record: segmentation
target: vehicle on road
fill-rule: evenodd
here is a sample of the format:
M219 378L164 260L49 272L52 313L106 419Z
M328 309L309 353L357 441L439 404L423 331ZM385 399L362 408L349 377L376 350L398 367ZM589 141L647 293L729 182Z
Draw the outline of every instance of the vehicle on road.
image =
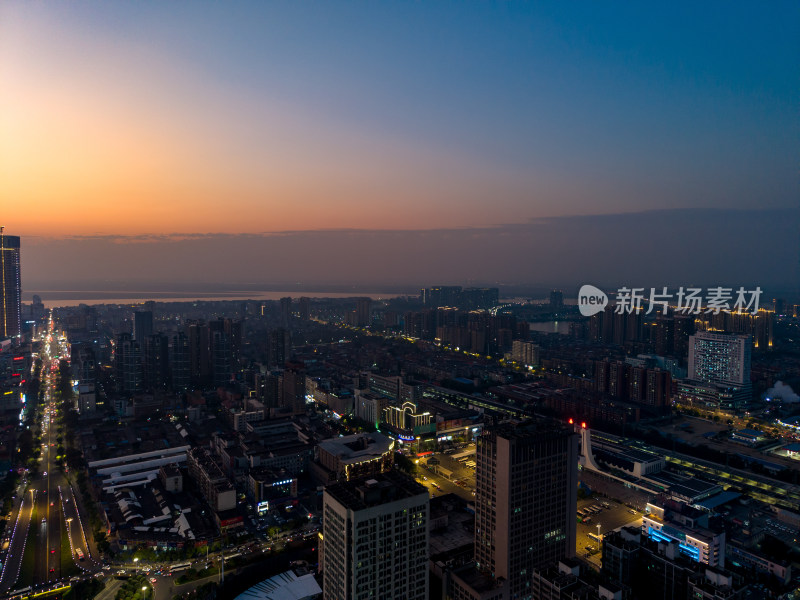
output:
M32 588L31 586L27 586L27 587L16 590L12 592L11 592L10 596L12 597L16 596L20 596L27 595L30 591L31 593Z
M187 562L185 563L181 563L176 565L172 565L170 568L170 573L174 573L183 571L189 569L191 566L191 562Z

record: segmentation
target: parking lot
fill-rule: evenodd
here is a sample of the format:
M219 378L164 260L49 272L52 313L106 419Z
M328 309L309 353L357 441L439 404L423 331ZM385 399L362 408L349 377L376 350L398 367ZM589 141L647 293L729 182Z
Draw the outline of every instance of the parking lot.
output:
M600 536L614 530L627 525L641 528L641 513L613 500L604 498L589 498L578 502L578 511L592 507L597 507L601 510L592 514L577 524L576 547L576 554L585 558L599 567L601 556L600 551L602 544L591 536L598 536L598 524ZM607 504L608 508L602 505Z
M475 478L475 469L467 466L450 455L438 453L419 462L418 481L427 487L432 497L452 493L456 494L470 502L474 500Z

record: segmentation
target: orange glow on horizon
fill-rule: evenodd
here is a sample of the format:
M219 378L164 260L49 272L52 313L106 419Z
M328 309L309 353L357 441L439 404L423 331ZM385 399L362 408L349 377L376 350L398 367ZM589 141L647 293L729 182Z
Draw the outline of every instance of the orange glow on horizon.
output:
M249 90L208 78L203 66L159 54L156 49L97 36L69 36L57 22L36 21L35 37L21 25L0 41L0 50L14 58L0 67L0 195L4 200L3 223L13 235L34 236L220 233L226 234L339 229L405 230L484 226L518 221L519 209L504 198L524 198L536 216L563 215L560 205L549 212L529 204L533 179L525 169L515 173L492 165L458 149L370 129L368 124L340 121L292 98L253 95ZM544 176L535 179L537 192L551 185Z

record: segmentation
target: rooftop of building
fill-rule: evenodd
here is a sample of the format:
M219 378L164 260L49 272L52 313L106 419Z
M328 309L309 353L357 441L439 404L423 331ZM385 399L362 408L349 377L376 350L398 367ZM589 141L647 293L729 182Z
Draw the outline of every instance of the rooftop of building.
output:
M365 459L379 457L392 450L394 445L394 440L377 432L370 432L341 437L336 437L320 441L318 445L320 450L337 457L343 462L359 462Z
M324 493L332 498L345 507L351 510L359 510L421 495L425 495L425 501L428 501L428 493L426 488L407 475L396 471L387 472L373 475L370 479L355 481L335 483L326 487Z
M474 514L467 509L467 501L453 493L450 493L430 499L430 511L429 554L432 558L440 556L445 557L464 549L471 549L474 543Z
M592 448L594 453L599 449L615 454L624 459L633 462L646 463L663 460L663 456L653 451L647 451L644 446L641 448L632 447L630 439L623 442L618 440L596 439L593 436L592 443Z
M133 455L170 449L186 445L185 441L178 432L174 425L157 421L142 421L127 422L123 425L115 423L110 424L96 425L89 430L81 432L82 444L87 462L117 458Z
M265 440L260 444L247 448L246 455L254 455L271 457L286 456L310 451L313 447L295 436L292 438L286 438Z
M302 600L315 597L323 592L321 588L312 574L299 574L293 571L287 571L263 581L250 588L238 596L234 600Z
M202 470L211 481L228 481L226 476L221 468L213 458L206 448L200 447L196 447L189 450L190 466L193 461Z
M501 585L501 581L491 577L486 573L478 569L474 562L452 571L452 575L474 591L481 593L495 589Z
M742 428L744 429L734 430L733 435L750 438L758 438L764 436L764 433L756 430L747 428Z
M727 504L741 497L741 493L730 491L724 491L694 504L698 507L710 511L719 507Z
M181 472L176 464L168 464L170 465L165 465L161 467L165 477L176 477L181 476Z
M679 475L670 471L662 471L658 473L648 474L647 478L661 484L667 488L671 494L679 496L688 500L693 503L722 491L722 488L717 484L705 481L701 479Z
M255 481L260 481L264 482L277 481L296 479L298 476L287 473L285 470L272 469L267 467L255 467L257 468L250 469L248 475Z
M517 423L507 422L488 428L489 434L495 434L499 437L506 439L515 439L519 440L528 439L539 441L546 439L558 438L567 435L574 434L573 428L559 421L552 419L537 418L533 419L528 419Z

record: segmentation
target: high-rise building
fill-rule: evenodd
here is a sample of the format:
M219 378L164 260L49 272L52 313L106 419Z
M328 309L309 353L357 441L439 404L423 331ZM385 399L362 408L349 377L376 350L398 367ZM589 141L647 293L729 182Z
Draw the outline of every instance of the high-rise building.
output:
M280 387L282 395L280 406L283 408L289 410L294 414L301 414L305 413L306 377L304 369L297 365L293 365L283 372L280 381Z
M563 290L551 290L549 299L550 309L556 311L562 309L564 305L563 296Z
M280 299L280 322L282 327L287 328L289 327L291 311L292 297L284 297Z
M299 315L300 319L305 320L309 320L310 316L310 297L301 297L299 300Z
M457 305L462 308L468 310L487 310L496 306L499 302L499 288L467 288L462 291Z
M191 379L191 384L197 388L204 388L211 384L212 378L211 366L210 333L208 325L202 322L188 322L187 334L189 349L189 359Z
M169 348L169 362L171 382L171 386L174 391L181 391L188 390L191 385L191 376L189 342L185 332L176 332L171 336Z
M689 338L688 379L678 383L678 398L681 403L695 405L715 406L724 410L738 410L751 400L752 386L750 379L751 357L751 336L702 331Z
M656 319L655 354L662 356L668 356L672 354L674 349L675 335L675 321L673 317L659 316Z
M20 238L16 236L8 236L3 233L4 228L0 226L0 301L0 339L21 335L21 288L20 265Z
M368 297L361 297L357 298L356 315L356 323L358 327L366 327L370 325L371 319L371 314L370 312L372 300Z
M495 580L504 580L507 600L531 598L531 582L533 570L557 563L561 559L574 556L576 543L576 529L578 446L578 435L572 428L545 420L532 420L517 424L502 424L489 429L478 439L476 452L475 557L476 568Z
M688 373L689 379L711 383L742 385L750 383L751 350L751 344L749 336L707 332L699 332L690 337L688 366Z
M130 333L122 333L117 335L115 342L113 362L117 388L118 393L129 394L142 391L142 367L141 352L139 344L133 340Z
M153 334L154 329L153 324L153 311L135 311L133 314L133 338L140 346L144 345L145 338Z
M210 339L212 380L214 387L219 387L224 386L230 382L232 373L231 364L231 346L229 337L224 331L214 330L210 332Z
M535 366L539 364L539 346L532 342L521 340L514 340L512 344L512 360L513 360L526 366Z
M644 403L653 407L665 409L671 405L671 400L672 378L670 372L657 368L652 369L648 369L646 375L646 387Z
M222 386L230 382L240 370L241 344L241 322L226 318L221 318L209 322L210 359L213 385L217 387Z
M668 535L651 528L644 532L631 527L626 527L603 535L602 565L601 576L628 589L628 598L664 598L731 599L744 597L745 579L726 570L720 566L712 566L712 561L701 559L702 551L693 544L698 544L700 538L695 539L695 532L678 525L676 529L670 526ZM722 542L719 551L724 548L724 534L716 542ZM710 541L720 536L712 535Z
M142 351L143 361L143 376L144 388L148 390L165 390L169 384L169 372L168 337L160 332L146 337L138 343Z
M290 332L284 328L279 328L269 332L268 337L267 360L269 368L279 367L283 367L286 361L290 358L291 352L291 339Z
M421 300L424 305L428 307L436 308L444 306L457 306L462 290L461 286L437 286L439 287L425 288L421 289Z
M366 600L379 598L385 600L427 600L429 591L428 548L429 497L425 488L409 477L398 472L390 471L359 482L340 482L326 487L323 496L323 537L321 545L320 568L324 579L323 600Z
M676 315L673 320L674 335L673 344L673 354L682 361L687 360L689 349L689 339L695 330L695 325L694 318L689 315Z

